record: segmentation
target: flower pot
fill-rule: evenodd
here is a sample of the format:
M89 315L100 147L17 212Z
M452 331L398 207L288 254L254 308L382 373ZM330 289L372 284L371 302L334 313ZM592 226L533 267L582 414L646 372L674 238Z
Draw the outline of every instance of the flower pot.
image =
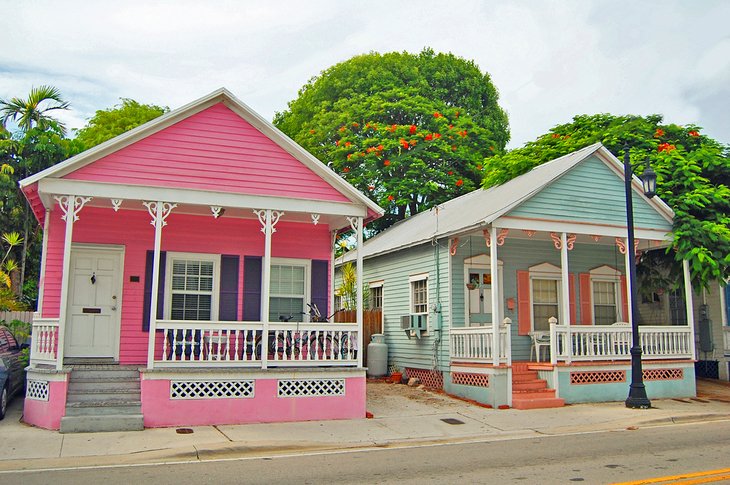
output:
M401 372L392 372L390 376L391 381L394 383L401 383L403 377Z
M466 286L469 290L473 290L476 289L477 285L472 283L467 283Z

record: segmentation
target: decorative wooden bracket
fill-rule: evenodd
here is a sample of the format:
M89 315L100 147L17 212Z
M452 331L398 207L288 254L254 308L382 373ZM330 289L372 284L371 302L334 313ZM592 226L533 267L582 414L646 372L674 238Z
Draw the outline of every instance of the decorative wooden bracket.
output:
M523 230L524 233L530 238L531 238L535 235L537 231L533 230Z
M318 225L320 217L320 214L311 214L311 218L313 223L315 226Z
M497 246L501 246L505 243L505 239L509 232L509 229L501 228L496 238ZM491 237L489 229L484 229L483 234L485 241L487 247L491 247Z
M166 219L169 216L173 209L177 207L177 204L165 202L161 202L162 213L161 218L161 226L163 227L167 225ZM154 201L149 202L143 202L143 204L147 209L152 218L151 225L156 226L157 218L157 207L158 203Z
M627 251L626 244L623 238L617 237L615 239L616 244L618 247L620 253L625 255ZM634 255L637 256L641 253L638 249L639 244L639 240L635 238L634 243Z
M224 211L223 207L217 206L210 206L211 211L215 219L216 219L223 215Z
M270 219L271 232L272 234L276 232L275 226L276 226L280 219L285 213L283 212L272 210L271 213L271 221ZM261 232L266 233L266 210L255 210L254 208L253 213L256 214L262 226Z
M578 236L574 234L566 234L566 249L570 251L574 248L574 244ZM553 232L551 232L550 235L556 249L561 250L562 248L562 242L561 235Z
M118 212L121 207L121 205L123 201L123 199L111 199L111 201L113 208L115 212Z
M92 200L92 197L85 197L69 195L65 195L63 196L54 196L54 198L58 203L63 213L62 220L67 221L69 214L71 214L74 222L79 220L78 214L85 204Z
M457 251L459 242L459 238L457 237L453 239L452 238L452 243L449 250L449 254L452 256L455 256Z

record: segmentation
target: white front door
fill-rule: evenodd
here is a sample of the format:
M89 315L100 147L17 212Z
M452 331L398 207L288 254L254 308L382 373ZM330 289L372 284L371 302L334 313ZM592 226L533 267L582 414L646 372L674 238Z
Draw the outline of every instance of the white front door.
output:
M121 304L123 248L98 247L72 247L70 265L68 305L65 335L65 356L70 357L93 357L118 358Z

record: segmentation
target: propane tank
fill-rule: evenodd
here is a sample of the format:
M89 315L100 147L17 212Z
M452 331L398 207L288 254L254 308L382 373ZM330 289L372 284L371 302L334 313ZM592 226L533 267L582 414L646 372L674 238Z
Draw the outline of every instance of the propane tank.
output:
M385 334L373 334L367 349L367 376L372 377L381 377L387 375L388 352L388 348L385 342Z

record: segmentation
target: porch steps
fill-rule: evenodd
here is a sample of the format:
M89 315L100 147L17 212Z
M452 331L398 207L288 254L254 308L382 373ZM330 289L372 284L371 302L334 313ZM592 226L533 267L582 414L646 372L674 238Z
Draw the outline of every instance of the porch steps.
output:
M73 365L68 388L66 414L61 420L60 433L66 433L116 431L132 431L144 429L141 408L140 383L138 366L102 365L91 365Z
M544 379L539 379L537 371L529 369L529 364L515 363L512 369L512 407L515 409L535 409L561 407L564 406L564 400L555 396L555 389L547 389L547 383Z

